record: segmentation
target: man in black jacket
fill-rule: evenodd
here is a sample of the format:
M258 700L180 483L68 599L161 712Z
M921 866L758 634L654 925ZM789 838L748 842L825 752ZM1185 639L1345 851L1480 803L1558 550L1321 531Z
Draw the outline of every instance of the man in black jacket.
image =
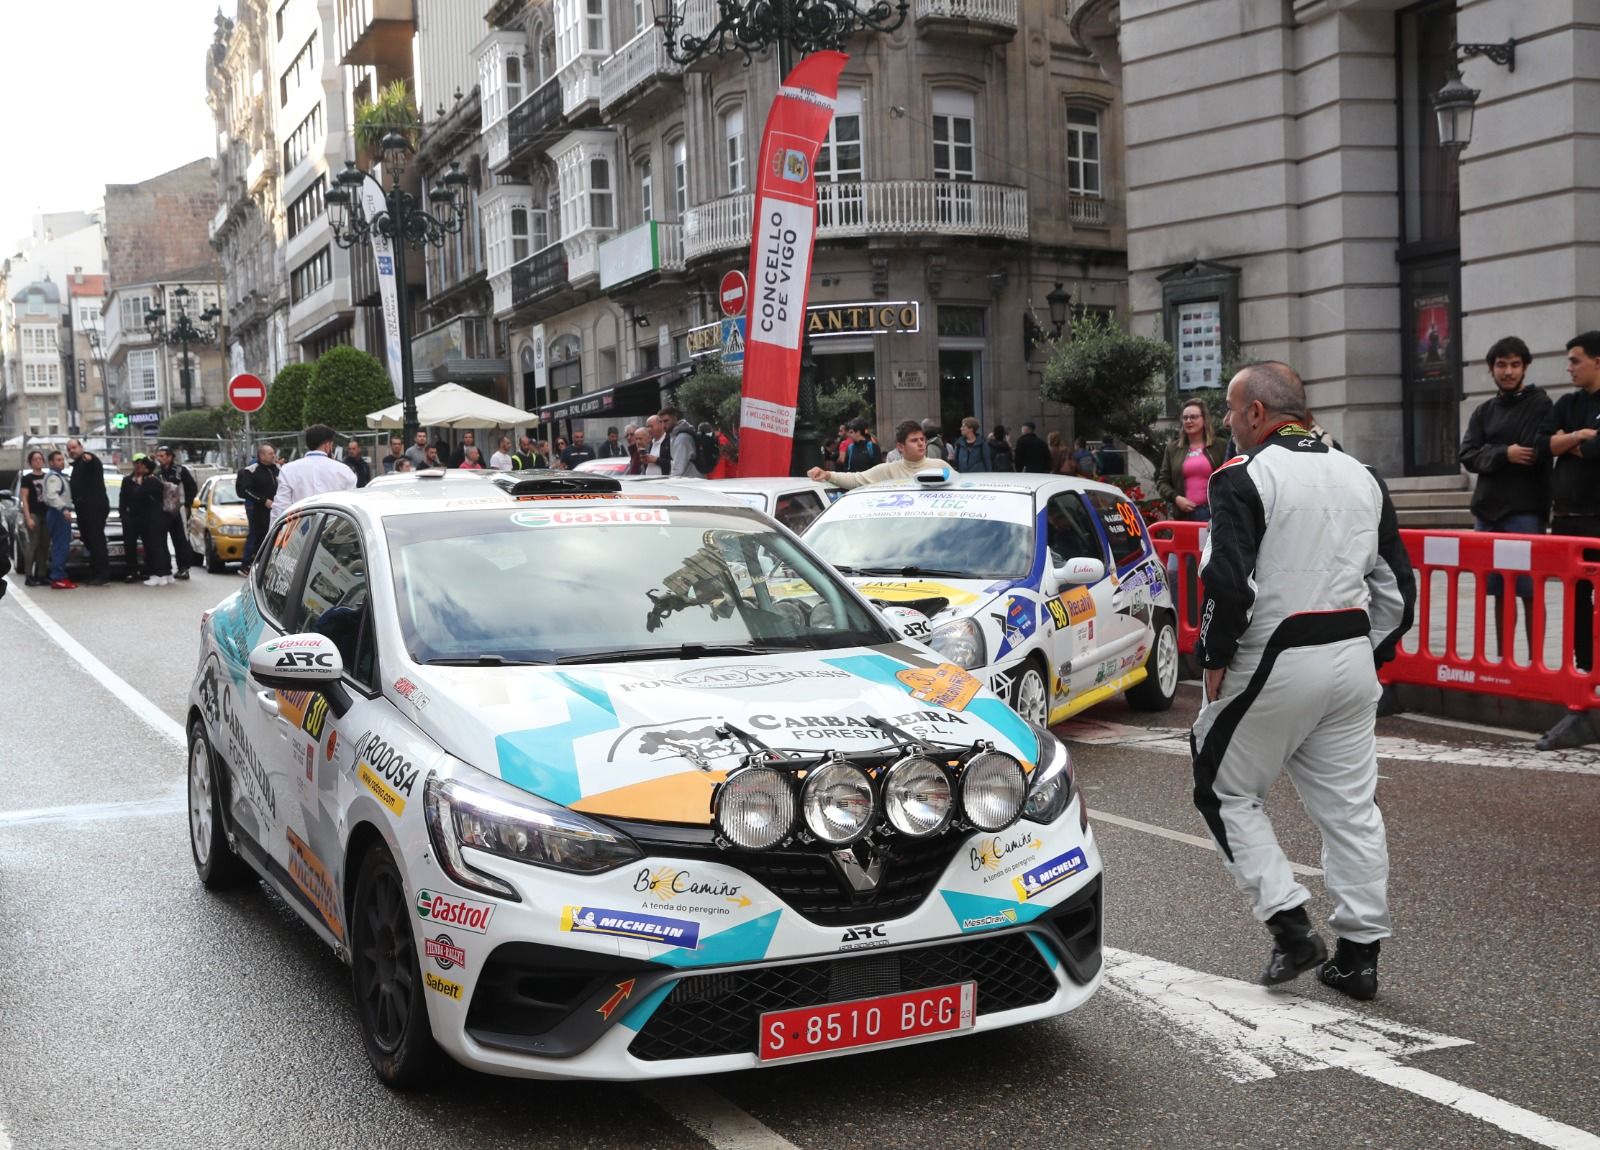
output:
M181 488L182 501L180 509L176 515L160 512L165 519L164 528L170 537L174 564L176 568L175 579L189 580L189 569L197 558L189 544L187 534L187 516L198 490L198 484L187 467L176 461L174 450L167 446L159 446L156 452L156 475L163 483L176 484Z
M1052 470L1052 457L1048 446L1036 433L1035 425L1031 421L1022 423L1020 433L1015 443L1013 455L1016 471L1028 473L1047 474Z
M1485 359L1498 392L1473 411L1457 457L1462 466L1478 476L1471 503L1476 531L1528 535L1545 534L1550 508L1549 439L1539 433L1553 404L1547 394L1524 380L1532 357L1525 342L1515 336L1501 339L1490 348ZM1495 599L1494 616L1497 635L1502 627L1503 576L1493 572L1487 577L1486 592ZM1526 575L1517 577L1517 596L1523 600L1526 625L1532 643L1532 579Z
M78 438L70 438L67 444L68 455L74 463L69 482L80 540L88 554L90 566L89 586L103 586L109 582L109 567L106 537L106 525L110 509L102 462L99 457L85 449Z
M271 444L260 444L257 449L256 462L241 469L236 475L236 492L244 502L248 527L248 535L243 553L240 574L247 576L256 551L264 540L270 524L272 504L277 491L278 473L275 449Z
M1548 451L1555 460L1552 482L1553 507L1552 534L1568 536L1600 537L1600 331L1587 331L1567 343L1568 374L1577 390L1562 395L1547 414L1539 434L1548 437ZM1592 665L1593 588L1578 584L1574 607L1574 654L1577 667L1586 672Z

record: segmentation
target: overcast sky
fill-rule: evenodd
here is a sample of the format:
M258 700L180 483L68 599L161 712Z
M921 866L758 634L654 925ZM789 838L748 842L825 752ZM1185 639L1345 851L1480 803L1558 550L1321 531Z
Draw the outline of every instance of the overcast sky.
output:
M35 213L89 209L101 205L105 184L138 182L214 152L214 127L205 98L205 54L213 38L217 0L158 0L152 3L111 0L0 0L0 143L5 161L0 186L0 258L15 252ZM234 15L234 0L223 0L225 14Z

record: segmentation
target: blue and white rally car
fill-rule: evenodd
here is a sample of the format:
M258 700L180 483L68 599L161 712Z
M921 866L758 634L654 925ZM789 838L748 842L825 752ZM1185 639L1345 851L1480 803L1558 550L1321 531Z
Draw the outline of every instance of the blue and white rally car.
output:
M1158 711L1170 708L1179 680L1179 654L1172 594L1138 508L1117 487L1082 479L1024 474L962 475L929 471L910 481L876 485L847 492L807 529L804 541L874 603L915 609L928 619L924 626L898 624L902 633L925 642L949 661L981 677L1025 718L1038 725L1058 722L1123 690L1135 709Z
M213 888L260 876L350 965L361 1035L374 1069L395 1087L423 1082L439 1048L470 1068L526 1077L636 1079L731 1070L1003 1027L1063 1013L1085 1003L1101 983L1101 862L1064 746L1023 719L964 670L899 637L869 602L773 521L694 482L635 485L578 473L446 473L301 501L278 523L241 588L206 616L187 718L190 844L202 883ZM776 582L804 590L805 607L772 591Z

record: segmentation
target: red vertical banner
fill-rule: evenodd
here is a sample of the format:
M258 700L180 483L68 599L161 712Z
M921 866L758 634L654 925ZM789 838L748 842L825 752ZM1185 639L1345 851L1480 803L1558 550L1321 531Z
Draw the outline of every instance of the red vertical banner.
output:
M739 474L745 477L786 475L790 473L804 323L816 222L815 159L833 118L840 74L848 58L843 52L823 51L806 57L786 77L768 113L757 163L743 373Z

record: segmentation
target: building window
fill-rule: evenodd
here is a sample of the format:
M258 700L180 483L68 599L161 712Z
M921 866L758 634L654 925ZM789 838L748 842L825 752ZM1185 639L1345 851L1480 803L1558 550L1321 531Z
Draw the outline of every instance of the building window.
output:
M644 160L638 165L641 211L641 217L644 222L650 222L653 218L653 199L652 168L650 160Z
M290 272L291 303L299 303L332 281L332 263L331 248L325 246L316 254Z
M862 148L862 94L860 88L840 88L838 96L835 115L817 156L815 174L817 181L860 181L863 177Z
M511 261L515 263L527 258L530 253L530 211L522 207L512 208L510 213Z
M57 391L60 385L59 366L55 364L24 364L24 382L26 390L43 391Z
M149 407L158 405L160 400L157 382L157 359L155 349L129 351L126 361L130 404L136 407Z
M276 33L276 40L281 41L285 32L285 12L289 4L289 0L285 0L277 9L275 17Z
M605 0L556 0L556 28L557 70L564 68L584 52L606 52L607 36Z
M746 187L746 160L744 130L744 120L742 108L734 108L723 116L723 126L727 179L727 192L731 194L744 191Z
M286 173L311 154L314 145L321 140L323 133L323 109L320 101L290 135L284 144L284 169Z
M604 0L586 0L586 45L589 51L598 52L606 52L607 36L607 23Z
M643 33L653 22L650 0L633 0L633 8L634 28L637 33Z
M79 326L86 329L95 327L99 324L102 314L99 306L84 306L79 308Z
M524 76L522 59L516 53L506 56L505 65L505 107L509 109L519 104L523 97L523 84Z
M310 38L280 77L280 107L287 106L291 97L296 94L307 84L315 81L315 73L317 36L314 32Z
M55 328L34 325L22 327L22 350L25 355L55 354L58 348Z
M1099 113L1091 109L1071 106L1067 111L1068 188L1072 194L1096 197L1102 195L1100 121Z
M672 144L673 184L677 217L681 221L687 212L688 206L686 139L681 137Z
M288 235L291 239L324 215L324 197L326 181L326 176L319 176L314 184L292 202L286 214Z
M610 178L610 165L606 159L596 158L589 162L590 188L590 221L592 226L598 228L614 228L614 196Z
M153 296L146 295L125 296L120 299L121 315L121 327L124 332L140 332L145 328L146 316L153 306Z
M934 158L934 179L950 181L971 181L975 179L974 149L975 100L972 93L957 89L935 89L933 96L934 113L932 123Z

